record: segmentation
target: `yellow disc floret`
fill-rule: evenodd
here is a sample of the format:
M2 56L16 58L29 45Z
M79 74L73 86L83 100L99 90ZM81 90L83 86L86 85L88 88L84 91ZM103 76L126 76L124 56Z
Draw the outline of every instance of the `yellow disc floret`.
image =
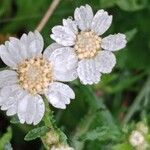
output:
M79 59L90 58L94 57L101 48L101 38L93 32L91 31L81 31L77 36L77 41L76 39L75 47L74 47L76 51L77 55Z
M17 69L18 75L19 83L24 89L29 91L32 94L38 94L36 93L42 94L44 89L49 85L49 83L53 81L52 66L52 64L43 58L33 58L28 60L28 59L24 61L18 66L18 71Z

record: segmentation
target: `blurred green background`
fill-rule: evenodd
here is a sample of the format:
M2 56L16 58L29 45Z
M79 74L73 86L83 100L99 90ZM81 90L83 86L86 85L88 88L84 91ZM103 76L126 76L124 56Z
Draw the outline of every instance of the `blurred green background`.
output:
M51 28L55 25L62 24L62 19L72 16L75 8L86 4L91 5L95 12L100 9L104 9L113 15L113 22L111 28L103 36L120 32L126 34L128 42L126 48L121 51L116 52L117 60L117 65L111 74L102 76L102 81L98 84L91 87L80 85L78 81L73 82L70 84L76 93L76 98L64 111L60 110L54 110L57 124L66 134L69 138L68 142L78 150L110 150L113 144L124 138L122 134L121 135L123 125L127 124L129 127L132 122L140 121L145 118L149 121L150 115L150 110L150 57L150 0L61 0L61 1L57 8L41 33L44 37L45 43L45 47L49 45L52 41L50 38ZM0 43L4 43L8 38L10 36L20 37L23 32L27 33L30 31L34 31L36 27L53 0L0 0ZM2 150L5 144L5 149L11 149L11 145L14 150L24 150L28 149L37 150L44 149L39 139L29 142L24 142L24 137L29 130L33 128L33 126L10 123L10 118L6 117L5 112L0 111L0 150ZM1 67L5 67L1 60Z

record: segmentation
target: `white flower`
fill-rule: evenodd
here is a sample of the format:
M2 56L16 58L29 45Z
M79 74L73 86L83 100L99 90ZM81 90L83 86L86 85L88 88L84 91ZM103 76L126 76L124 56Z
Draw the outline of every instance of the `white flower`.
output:
M148 134L148 126L143 122L139 122L137 125L137 130L143 133L144 134Z
M144 137L142 133L136 130L132 131L132 132L129 138L129 141L132 146L135 147L142 145L144 145L142 144L146 142L145 141Z
M70 147L67 145L61 145L57 146L54 146L50 149L53 150L74 150L74 148Z
M17 114L19 119L21 123L34 124L34 125L38 124L41 120L44 114L45 110L44 102L42 98L42 94L46 96L48 100L54 107L64 109L66 108L66 104L70 104L70 99L74 99L75 97L73 90L67 85L58 81L70 81L76 79L76 69L75 54L71 50L67 48L63 48L53 51L56 47L60 46L57 44L53 44L48 47L42 55L42 52L44 44L42 36L37 32L29 32L29 34L23 34L20 40L16 38L12 38L3 45L0 46L0 54L1 58L5 64L9 67L7 70L0 71L0 105L2 110L7 110L7 115L9 116ZM74 61L70 61L70 59L74 59Z
M78 75L80 79L83 84L90 84L97 83L101 80L100 79L102 73L110 73L115 65L116 63L116 58L114 54L111 52L116 51L117 51L125 47L127 42L126 39L125 35L120 33L112 35L106 36L108 37L102 38L101 36L110 26L112 22L112 16L109 16L107 12L103 10L99 10L94 16L92 9L89 5L85 5L87 6L81 6L80 8L76 8L74 15L75 20L68 19L64 19L63 22L63 26L59 25L52 28L52 32L51 37L54 40L59 44L66 47L71 50L73 50L78 58L78 65L77 69Z

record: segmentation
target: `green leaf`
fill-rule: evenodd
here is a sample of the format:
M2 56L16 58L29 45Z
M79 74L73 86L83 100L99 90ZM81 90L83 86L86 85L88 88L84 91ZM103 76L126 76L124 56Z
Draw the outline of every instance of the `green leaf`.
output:
M19 119L16 115L12 117L10 121L12 124L16 124L20 123Z
M39 127L32 130L28 132L24 139L24 140L29 141L33 140L37 138L39 138L45 135L49 130L49 128L45 126L41 126L43 127Z
M107 126L103 126L101 127L97 127L97 128L90 131L89 131L80 137L81 142L82 141L86 141L88 140L92 141L97 140L101 141L112 140L117 140L118 138L117 139L117 134L112 130L108 127Z
M116 3L122 10L129 11L135 11L140 10L148 6L148 0L139 0L141 1L137 0L117 0Z
M135 28L133 29L128 31L124 34L126 35L127 39L128 42L132 40L136 34L137 33L137 29Z
M12 132L11 127L8 127L7 130L8 131L4 134L3 135L0 139L0 150L3 150L5 148L6 144L8 144L10 141L12 137Z

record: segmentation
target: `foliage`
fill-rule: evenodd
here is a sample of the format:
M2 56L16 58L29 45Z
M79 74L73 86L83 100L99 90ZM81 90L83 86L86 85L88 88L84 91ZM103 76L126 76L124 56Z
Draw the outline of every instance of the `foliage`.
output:
M11 143L13 148L18 147L23 150L28 148L39 149L43 148L39 138L46 134L53 126L59 135L61 142L66 142L68 136L68 142L77 150L132 150L132 148L127 141L130 131L124 132L123 126L131 127L132 123L137 122L145 118L150 126L149 106L150 94L150 58L150 42L149 38L150 34L150 23L149 19L150 13L150 0L62 0L58 7L44 28L42 34L46 43L46 46L52 42L49 36L51 29L54 25L61 24L63 18L67 18L69 16L73 16L73 12L75 8L88 3L93 7L95 12L99 9L106 9L109 13L113 15L113 21L112 26L105 35L120 32L126 34L128 42L127 46L124 50L116 52L117 58L117 65L111 74L102 76L101 82L90 87L81 85L78 81L75 81L70 84L75 91L76 95L76 99L69 105L65 111L52 109L44 117L45 122L41 122L39 126L36 127L18 124L18 119L15 117L11 118L6 118L5 114L0 114L0 118L2 118L2 124L0 121L0 150L2 149L11 150ZM0 43L8 39L8 35L19 37L22 33L34 30L48 8L52 0L25 0L1 0L0 9ZM24 135L26 141L35 140L33 141L24 143ZM6 126L10 126L11 126L6 131ZM5 67L1 61L1 67ZM7 121L11 119L11 124Z

